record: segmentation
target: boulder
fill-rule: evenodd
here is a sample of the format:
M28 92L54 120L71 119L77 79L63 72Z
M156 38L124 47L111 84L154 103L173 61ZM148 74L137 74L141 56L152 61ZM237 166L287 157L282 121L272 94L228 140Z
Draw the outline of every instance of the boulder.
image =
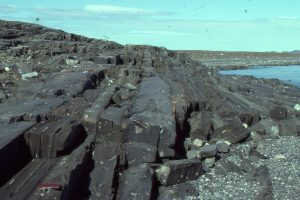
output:
M169 161L160 166L155 170L156 176L161 184L167 186L178 184L187 181L196 179L203 174L204 174L204 170L201 161L184 159L185 160L177 160Z
M219 128L215 130L212 136L212 138L214 141L223 140L229 141L229 142L234 144L246 139L250 134L250 130L245 128L241 122L240 120L233 120L233 121L224 126Z
M286 119L287 117L287 108L286 108L282 106L278 106L273 108L270 110L270 115L272 119L277 121Z
M244 113L240 114L240 119L241 121L249 126L251 126L255 124L260 121L261 118L259 113Z
M217 144L208 144L210 145L206 145L200 148L201 156L203 158L208 158L215 157L217 153Z
M67 154L71 152L81 144L86 138L87 134L82 124L78 122L66 118L55 121L51 122L41 123L29 130L24 134L25 139L30 149L32 157L46 159L55 158Z

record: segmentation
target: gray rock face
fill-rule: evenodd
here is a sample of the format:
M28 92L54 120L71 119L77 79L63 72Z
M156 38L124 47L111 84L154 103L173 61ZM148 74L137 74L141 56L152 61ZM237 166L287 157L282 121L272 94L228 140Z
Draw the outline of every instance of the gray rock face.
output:
M98 199L100 198L109 199L113 196L114 184L113 182L119 167L120 153L120 148L118 144L104 144L96 147L93 154L94 168L91 172L91 182L89 188L91 192L91 199Z
M260 119L260 114L258 113L244 113L240 115L240 118L243 123L245 123L250 126L255 124L260 121L261 117Z
M32 157L44 159L54 158L58 156L66 154L71 151L78 147L86 137L87 135L83 126L79 123L75 121L71 121L67 119L61 119L61 121L49 123L41 124L37 125L30 130L26 132L24 136L26 141L30 147L30 152L31 150Z
M147 164L143 164L138 166L129 168L129 169L124 171L120 177L120 183L118 189L117 199L123 200L128 200L132 199L136 200L145 199L151 199L152 184L153 176L153 170L146 165Z
M196 179L204 173L204 172L201 161L191 160L178 160L174 161L169 161L158 167L155 171L157 177L159 181L162 185L168 186L177 184L188 180L192 180Z
M214 132L212 138L215 140L225 140L230 142L231 143L237 143L241 141L246 139L249 135L250 137L250 130L245 128L242 123L238 120L235 120L233 121L222 127L221 127Z
M189 118L189 123L191 128L190 135L193 139L200 139L204 141L207 141L210 136L209 135L211 131L212 126L211 117L211 113L206 111L201 111L203 112L196 113L192 113L190 120Z
M270 111L271 118L274 120L283 120L287 118L287 108L280 106L278 106L274 108Z
M124 143L122 146L122 148L125 153L127 160L128 166L130 167L138 165L145 163L155 163L155 162L157 158L157 148L153 146L149 145L145 143L134 142L130 142L128 143Z

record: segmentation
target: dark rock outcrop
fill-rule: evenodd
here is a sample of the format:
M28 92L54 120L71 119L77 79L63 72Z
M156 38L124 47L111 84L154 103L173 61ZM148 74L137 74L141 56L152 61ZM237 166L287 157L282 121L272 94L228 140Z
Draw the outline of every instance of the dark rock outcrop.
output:
M300 93L298 88L273 80L257 79L253 77L221 76L212 69L179 53L162 48L142 45L120 45L114 42L92 39L28 23L0 21L0 193L1 199L163 199L173 198L182 199L186 196L204 198L201 194L209 194L212 199L222 197L227 199L243 196L239 191L245 187L247 198L267 199L277 195L285 199L289 199L295 188L285 188L290 191L284 196L274 176L278 176L286 183L291 183L290 179L298 179L284 165L292 166L295 173L299 172L297 161L291 152L297 151L296 139L284 140L285 149L280 148L280 154L273 155L272 143L278 148L277 140L299 136L299 115L294 106L299 104ZM259 187L256 191L248 190L248 186ZM286 175L275 170L282 168ZM236 182L241 183L238 187L233 187ZM227 187L228 180L233 186ZM232 192L232 188L239 192Z

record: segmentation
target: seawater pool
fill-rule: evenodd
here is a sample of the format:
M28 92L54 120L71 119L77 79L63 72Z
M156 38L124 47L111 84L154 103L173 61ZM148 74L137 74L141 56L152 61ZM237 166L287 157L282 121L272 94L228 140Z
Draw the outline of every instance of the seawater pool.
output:
M299 87L300 87L300 65L292 65L288 66L257 66L246 69L232 70L223 70L219 71L220 74L225 75L242 75L254 76L258 78L275 78L283 81L284 82L295 85Z

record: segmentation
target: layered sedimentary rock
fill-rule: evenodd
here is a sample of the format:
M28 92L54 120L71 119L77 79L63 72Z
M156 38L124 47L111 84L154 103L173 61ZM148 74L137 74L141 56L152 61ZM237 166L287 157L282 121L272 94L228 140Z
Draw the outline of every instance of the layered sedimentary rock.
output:
M202 198L218 198L224 194L233 193L233 195L251 197L260 199L278 197L292 200L298 194L298 190L288 186L299 182L300 165L293 164L293 170L283 175L277 171L284 168L299 157L290 158L292 151L278 146L281 140L290 148L296 148L299 134L299 111L295 109L300 97L299 89L278 81L258 79L251 77L221 76L211 69L179 53L162 48L147 46L120 45L116 43L88 38L31 24L0 21L0 140L0 196L4 199L165 199L169 197L180 199L187 197ZM279 187L278 178L289 184L286 188L287 192L285 196ZM220 184L233 185L230 189ZM274 151L271 147L273 143L276 147ZM248 191L248 186L256 188ZM279 162L278 169L273 167ZM235 185L237 179L241 185ZM200 196L207 192L208 196Z

